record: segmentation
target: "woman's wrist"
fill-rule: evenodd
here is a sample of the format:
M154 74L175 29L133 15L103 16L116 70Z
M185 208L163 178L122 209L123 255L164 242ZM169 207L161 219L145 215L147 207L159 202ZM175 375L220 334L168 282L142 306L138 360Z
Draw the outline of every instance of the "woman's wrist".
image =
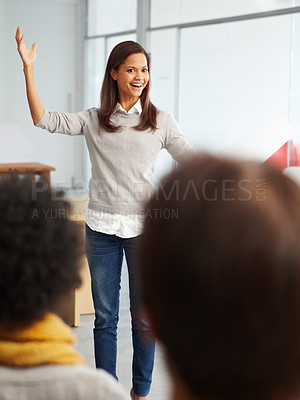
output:
M31 64L23 64L23 69L24 73L29 72L33 70L34 70L34 63L29 63Z

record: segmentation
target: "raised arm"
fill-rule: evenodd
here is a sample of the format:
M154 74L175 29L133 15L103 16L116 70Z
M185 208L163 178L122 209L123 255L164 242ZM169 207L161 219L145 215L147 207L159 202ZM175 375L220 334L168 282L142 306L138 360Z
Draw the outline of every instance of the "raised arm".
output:
M37 43L33 43L32 48L29 50L24 42L24 35L21 36L21 29L20 25L17 29L15 38L17 43L17 48L22 60L23 64L23 69L25 77L27 98L33 122L35 124L41 119L45 111L45 109L41 101L37 88L35 79L34 68L34 64L36 57L36 51Z

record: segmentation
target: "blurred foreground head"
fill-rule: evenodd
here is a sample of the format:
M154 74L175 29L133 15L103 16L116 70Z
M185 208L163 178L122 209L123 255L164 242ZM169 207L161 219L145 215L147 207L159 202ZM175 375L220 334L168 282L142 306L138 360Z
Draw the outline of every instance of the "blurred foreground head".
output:
M206 155L199 155L165 179L149 203L147 209L147 220L141 246L141 268L144 302L149 312L156 335L165 346L177 396L181 389L192 397L205 400L225 400L296 399L300 397L300 188L280 172L264 164L231 161Z
M38 182L33 182L29 179L20 179L13 177L12 179L0 181L0 324L19 327L24 327L43 317L47 312L54 311L58 303L68 291L80 285L80 257L83 253L83 245L81 237L75 222L69 220L70 205Z

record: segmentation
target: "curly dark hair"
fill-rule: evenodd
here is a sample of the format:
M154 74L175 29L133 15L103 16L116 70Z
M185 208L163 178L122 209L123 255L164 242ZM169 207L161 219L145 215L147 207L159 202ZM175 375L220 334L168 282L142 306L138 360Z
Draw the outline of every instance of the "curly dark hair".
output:
M141 244L141 273L144 304L148 310L157 336L165 345L172 371L196 398L210 400L268 400L298 398L300 373L300 189L295 183L278 171L265 164L232 161L207 155L198 155L166 178L148 204L146 225Z
M50 188L45 190L42 182L32 181L28 178L14 177L0 181L0 323L9 325L26 326L41 318L44 314L52 310L59 299L70 290L80 286L81 282L80 273L80 258L83 254L84 250L82 237L75 222L69 219L70 207L69 203L63 200L63 192L55 195Z

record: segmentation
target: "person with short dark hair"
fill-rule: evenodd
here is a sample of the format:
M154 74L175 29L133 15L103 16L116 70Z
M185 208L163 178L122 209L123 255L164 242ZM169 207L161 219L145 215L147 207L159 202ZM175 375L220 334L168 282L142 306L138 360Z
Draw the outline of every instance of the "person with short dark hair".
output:
M300 397L300 188L290 179L268 165L245 161L236 161L205 155L199 155L166 178L148 204L147 220L142 238L140 257L143 301L157 337L165 346L172 379L172 399L231 400L294 400Z
M33 182L29 179L13 178L0 181L0 400L18 399L29 400L44 399L55 400L108 399L125 400L126 396L115 380L103 370L96 371L85 366L85 362L81 355L74 349L75 337L70 328L58 315L72 290L81 284L80 272L81 258L85 252L82 236L76 223L69 219L70 204L62 199L62 194L52 193L50 189L46 190L42 182Z

